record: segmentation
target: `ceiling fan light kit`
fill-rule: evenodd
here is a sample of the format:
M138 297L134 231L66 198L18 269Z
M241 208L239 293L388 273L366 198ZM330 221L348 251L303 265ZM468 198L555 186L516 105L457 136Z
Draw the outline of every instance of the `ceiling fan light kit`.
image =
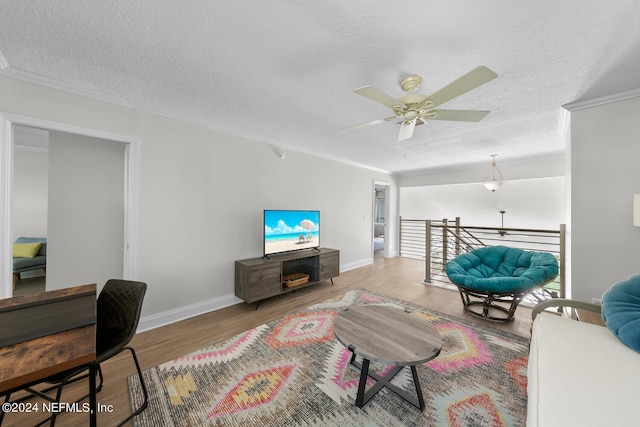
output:
M369 85L356 89L356 93L392 109L394 116L389 118L376 120L362 124L348 127L343 129L353 129L398 119L400 127L398 142L412 137L415 126L424 124L429 120L443 120L452 121L475 122L482 120L489 112L477 110L447 110L435 109L440 105L496 78L497 74L485 66L479 66L441 89L430 96L415 93L421 86L424 80L419 76L409 76L400 83L401 88L408 94L397 99Z
M494 192L500 188L504 183L502 174L496 165L495 160L497 154L492 154L492 165L487 174L485 178L485 182L482 184L490 191Z

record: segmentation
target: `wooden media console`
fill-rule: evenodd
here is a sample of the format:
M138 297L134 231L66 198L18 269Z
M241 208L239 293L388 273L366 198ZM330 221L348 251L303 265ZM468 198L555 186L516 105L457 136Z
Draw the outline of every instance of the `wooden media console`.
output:
M324 280L331 280L339 275L339 251L335 249L319 248L320 249L297 251L257 258L235 261L235 295L248 303L257 302L261 300L315 284ZM298 279L308 276L308 281ZM298 285L291 286L297 280Z

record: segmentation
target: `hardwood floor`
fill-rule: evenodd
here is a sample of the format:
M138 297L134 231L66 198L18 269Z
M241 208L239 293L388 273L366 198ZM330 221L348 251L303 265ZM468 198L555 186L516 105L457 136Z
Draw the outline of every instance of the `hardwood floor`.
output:
M35 275L28 275L29 272L26 273L23 273L23 277L18 281L16 287L13 292L13 297L22 296L36 292L45 292L45 274Z
M334 279L334 286L328 281L263 301L256 311L254 304L239 304L136 335L132 341L143 370L227 338L291 312L345 293L352 289L363 288L459 317L491 326L528 338L531 324L531 308L519 307L513 322L502 324L477 319L464 312L458 292L422 284L424 266L422 261L397 257L389 259L379 258L371 265L346 272ZM130 410L126 378L136 372L129 353L125 352L104 363L102 367L105 377L104 389L98 394L98 403L105 405L113 405L113 413L98 413L98 425L111 426L127 416ZM35 414L7 414L4 425L15 426L31 425L44 418L43 413ZM57 419L56 425L63 426L87 425L87 414L64 414ZM86 383L71 386L63 392L62 402L72 402L86 391Z

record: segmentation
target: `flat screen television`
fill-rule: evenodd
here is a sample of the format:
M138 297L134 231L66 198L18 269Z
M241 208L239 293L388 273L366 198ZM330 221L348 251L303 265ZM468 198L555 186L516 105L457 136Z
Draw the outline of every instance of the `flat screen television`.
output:
M320 212L316 210L264 210L264 256L280 253L301 250L319 248L320 244Z

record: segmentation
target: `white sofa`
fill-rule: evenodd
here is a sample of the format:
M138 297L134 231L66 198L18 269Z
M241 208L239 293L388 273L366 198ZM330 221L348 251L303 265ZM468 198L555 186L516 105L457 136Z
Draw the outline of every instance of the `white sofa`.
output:
M599 312L601 306L569 300L556 299L539 304L534 310L528 370L528 402L527 427L578 426L640 426L640 403L637 390L640 383L640 354L624 344L607 328L548 313L541 312L551 306L570 306Z

